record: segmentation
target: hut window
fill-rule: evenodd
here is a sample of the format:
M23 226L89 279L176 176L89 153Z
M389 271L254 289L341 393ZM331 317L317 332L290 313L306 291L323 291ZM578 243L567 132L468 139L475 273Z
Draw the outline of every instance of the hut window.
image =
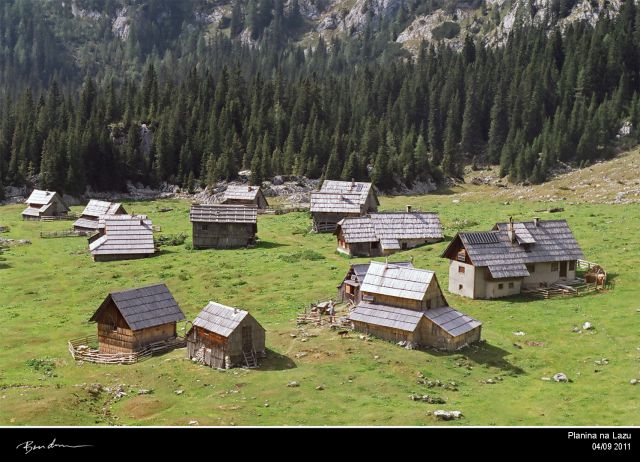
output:
M208 224L201 224L201 230L204 231L208 230Z
M531 273L535 272L535 265L533 264L527 264L526 267L529 273Z
M379 245L379 243L377 242L372 242L371 244L371 248L373 249L377 249Z
M466 251L463 249L458 252L457 257L458 261L466 261Z
M510 289L514 288L514 284L513 282L509 282L508 286Z
M504 288L504 284L503 283L499 283L498 285L498 289L501 290Z
M406 250L408 246L407 247L407 243L402 243L402 249L405 250Z
M459 283L458 290L463 290L463 286L464 285L460 284Z
M576 267L576 261L569 261L569 269L570 271L574 271Z
M458 273L463 274L465 273L465 267L463 266L459 266L458 269Z
M552 262L551 265L551 271L553 272L557 272L559 268L558 262Z

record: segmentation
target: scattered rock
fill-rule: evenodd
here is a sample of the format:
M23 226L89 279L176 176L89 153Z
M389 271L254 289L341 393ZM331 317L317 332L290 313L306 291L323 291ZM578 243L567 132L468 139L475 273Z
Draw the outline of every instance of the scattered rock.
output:
M483 383L488 384L493 384L497 383L492 379L490 378L483 381L485 382Z
M374 360L376 360L380 359L380 356L376 355L374 356Z
M456 204L461 202L460 201L459 199L454 199L453 201L452 199L452 203Z
M553 380L549 377L542 377L541 380L546 381L550 381Z
M191 420L190 422L189 420L189 425L199 425L198 421L196 420Z
M582 331L577 327L573 327L572 332L577 333L581 333Z
M537 347L544 347L545 345L545 343L544 342L534 341L527 341L524 343L528 346Z
M585 322L582 327L584 331L585 330L589 330L593 329L593 325L589 322Z
M138 391L138 395L144 395L152 393L152 390L148 389L139 389Z
M287 384L287 387L299 387L300 383L296 381L292 381Z
M315 387L316 390L320 390L320 391L325 389L324 385L319 385Z
M304 338L299 341L303 342L307 342L309 340L306 338Z
M269 403L267 402L265 402L264 405L264 407L269 407Z
M516 331L518 332L513 332L513 335L518 336L522 336L526 335L526 333L521 331Z
M556 373L553 377L553 380L557 382L568 382L569 380L565 373L559 372L560 373Z
M295 355L296 358L300 358L304 357L308 355L308 353L303 351L304 352L300 352L296 354Z
M628 382L632 385L634 385L638 384L639 380L638 382L638 379L633 379Z
M185 392L181 389L177 389L179 390L175 390L175 394L177 395L181 395Z
M522 346L521 345L517 343L513 343L513 345L515 348L522 349Z
M291 333L289 334L291 338L296 338L297 336L297 334L293 333Z
M602 359L594 361L595 364L598 365L607 365L609 362L607 358L602 358Z
M444 421L455 420L459 419L463 416L461 411L453 411L437 410L433 412L433 414L438 420L446 420Z
M98 396L103 390L103 388L101 384L97 383L93 383L87 387L87 392L93 396Z

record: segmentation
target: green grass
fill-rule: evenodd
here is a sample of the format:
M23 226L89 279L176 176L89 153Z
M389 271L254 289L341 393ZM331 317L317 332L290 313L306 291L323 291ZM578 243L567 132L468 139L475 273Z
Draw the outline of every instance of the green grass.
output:
M567 218L588 259L602 264L616 281L615 291L583 297L530 302L519 298L495 301L474 301L445 293L450 304L482 321L485 343L453 354L406 350L381 340L363 341L355 333L344 339L326 329L305 329L316 336L303 337L295 326L295 313L313 301L335 295L336 288L351 261L335 253L334 236L306 234L311 219L304 213L259 217L260 246L249 250L191 250L187 200L126 203L127 210L148 214L166 235L185 233L189 236L183 245L162 247L161 254L149 259L93 264L84 238L39 239L39 230L62 230L72 223L24 222L19 218L23 205L0 206L0 225L12 228L1 237L31 239L32 245L11 247L0 264L0 324L2 328L0 355L0 425L186 425L193 419L204 425L640 425L639 386L629 385L629 379L640 378L640 205L566 205L564 213L540 215L544 218ZM76 365L67 351L67 340L96 332L87 321L108 292L158 282L165 281L191 320L210 299L248 309L267 329L268 356L260 370L217 371L191 363L182 349L129 366ZM382 198L382 208L402 210L407 203L417 209L439 211L448 238L457 228L486 230L498 220L528 218L547 203L518 201L508 205L488 200L473 203L471 196L436 194L419 197ZM440 258L445 242L397 254L394 259L414 258L415 266L434 269L446 291L448 262ZM90 393L81 385L94 383L110 388L124 383L127 395L116 401L107 393ZM457 422L438 423L426 412L438 409L461 410L465 417ZM431 380L456 381L458 391L418 384L418 372ZM408 399L413 392L444 397L446 404L429 404ZM540 380L557 372L565 372L573 382L564 384ZM596 329L578 335L571 330L589 320ZM299 388L287 388L288 381L300 381ZM151 394L137 395L140 388L154 390ZM594 363L603 357L610 361L606 366ZM527 346L526 341L542 342L544 346ZM170 213L158 213L161 207L173 207ZM516 331L526 331L524 338L512 335ZM482 381L498 377L494 385Z

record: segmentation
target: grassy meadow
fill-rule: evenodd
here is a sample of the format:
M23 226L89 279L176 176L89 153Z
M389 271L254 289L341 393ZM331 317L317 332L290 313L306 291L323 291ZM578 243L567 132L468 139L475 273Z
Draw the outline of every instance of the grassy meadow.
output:
M439 211L447 241L397 254L391 260L413 259L417 267L436 270L449 304L482 321L484 343L452 354L429 351L410 351L380 340L363 341L356 332L343 339L327 328L296 328L295 315L312 301L333 296L350 263L365 259L348 259L336 254L334 236L309 234L310 216L304 213L259 217L259 246L248 250L190 250L189 202L178 199L124 204L129 212L148 214L163 234L188 233L186 244L162 248L161 253L149 259L101 263L92 262L85 238L40 239L39 232L69 228L72 222L22 222L20 215L23 205L0 206L0 225L11 229L0 237L31 240L33 244L11 247L0 262L0 425L186 425L195 420L200 425L640 425L640 386L628 382L640 376L640 205L563 204L566 211L554 214L535 212L553 204L521 200L506 204L486 194L481 202L472 195L443 193L417 197L381 198L382 210L402 210L407 203L417 209ZM67 339L95 333L96 326L87 322L108 292L162 281L167 284L188 318L192 319L209 300L247 309L266 327L268 356L260 369L219 371L191 363L182 349L129 366L75 364L67 350ZM448 261L438 257L457 230L486 230L497 221L534 217L567 219L588 260L603 264L616 284L613 291L570 298L531 302L519 297L494 301L473 301L446 292ZM465 417L456 422L439 422L426 413L437 409L460 410ZM111 393L90 394L85 385L94 383L107 387L122 385L126 395L116 401ZM417 381L420 373L430 380L455 381L458 389L428 388ZM408 399L413 392L444 397L446 404L429 404ZM541 380L563 371L571 380L570 384ZM578 334L572 329L589 320L595 328ZM297 388L286 387L291 380L301 383ZM151 389L152 393L139 395L138 389Z

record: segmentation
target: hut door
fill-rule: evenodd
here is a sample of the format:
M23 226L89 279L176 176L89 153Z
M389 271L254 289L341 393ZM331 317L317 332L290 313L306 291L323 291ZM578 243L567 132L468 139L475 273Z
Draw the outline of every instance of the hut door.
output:
M561 262L560 263L559 271L560 273L560 277L562 278L566 278L567 276L567 262L565 261Z
M249 352L253 350L252 333L252 331L251 326L246 326L242 327L242 339L243 351L245 352Z

